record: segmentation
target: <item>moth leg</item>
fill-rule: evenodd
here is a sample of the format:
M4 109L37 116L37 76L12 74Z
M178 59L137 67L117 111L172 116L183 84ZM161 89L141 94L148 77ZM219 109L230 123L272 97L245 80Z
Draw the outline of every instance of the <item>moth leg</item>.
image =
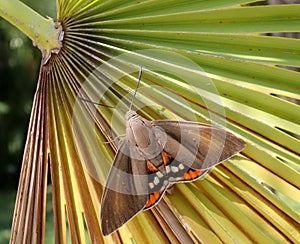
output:
M166 191L169 195L173 195L174 193L174 185L172 185L168 187Z
M102 144L111 144L116 143L118 146L122 141L121 137L122 138L123 138L127 135L124 134L122 135L120 135L111 140L108 141L100 142Z

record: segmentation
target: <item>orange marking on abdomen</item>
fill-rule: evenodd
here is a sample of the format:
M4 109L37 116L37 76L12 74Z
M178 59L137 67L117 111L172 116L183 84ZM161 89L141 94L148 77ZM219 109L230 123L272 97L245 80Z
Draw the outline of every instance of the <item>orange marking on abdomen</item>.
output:
M165 166L169 164L170 164L170 159L173 157L171 155L163 151L162 152L162 158Z
M158 169L149 161L147 161L147 172L154 173L158 171Z

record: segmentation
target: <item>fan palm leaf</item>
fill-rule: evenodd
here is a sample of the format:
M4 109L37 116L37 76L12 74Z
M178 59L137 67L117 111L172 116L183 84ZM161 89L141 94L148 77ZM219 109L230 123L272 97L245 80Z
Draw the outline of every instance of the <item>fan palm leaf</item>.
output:
M279 66L299 67L300 40L261 35L273 32L298 32L300 24L300 5L248 6L251 1L233 0L212 1L170 0L166 1L80 0L57 0L58 20L64 33L61 50L42 62L32 111L17 198L11 237L11 243L18 243L22 241L37 243L44 241L47 180L51 177L56 243L66 243L69 237L73 243L84 243L89 239L92 243L113 242L203 242L207 243L230 242L246 243L297 242L300 238L300 204L299 142L300 128L299 85L300 73ZM242 138L247 144L246 150L216 167L206 179L187 184L176 184L173 194L165 196L155 208L139 214L116 232L103 238L99 222L99 210L103 186L117 147L115 138L123 133L125 127L124 110L128 109L136 83L139 66L143 66L145 71L134 105L144 117L151 119L183 119L218 124ZM118 108L114 109L85 102L81 98Z

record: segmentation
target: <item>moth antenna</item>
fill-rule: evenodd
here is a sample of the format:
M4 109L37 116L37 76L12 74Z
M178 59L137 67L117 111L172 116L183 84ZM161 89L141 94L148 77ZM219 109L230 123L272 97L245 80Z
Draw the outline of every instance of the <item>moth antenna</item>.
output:
M80 100L90 103L98 105L103 107L112 108L117 108L113 106L100 103L97 103L81 97L79 97ZM127 109L123 108L120 108L122 111L127 112Z
M132 110L132 106L137 92L140 82L142 74L142 68L143 68L141 65L139 73L138 80L134 93L132 99L129 110Z
M89 100L81 97L79 97L80 100L94 104L101 106L112 108L116 108L113 106L102 104L95 102Z

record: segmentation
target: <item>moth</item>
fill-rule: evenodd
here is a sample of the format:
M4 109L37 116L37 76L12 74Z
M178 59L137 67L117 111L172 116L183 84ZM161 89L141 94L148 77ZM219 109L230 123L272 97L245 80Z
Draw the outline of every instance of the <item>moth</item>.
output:
M127 222L142 210L146 210L151 208L157 204L167 189L175 183L194 181L207 173L213 167L243 150L246 144L239 138L223 129L211 125L188 121L162 120L158 120L150 121L140 116L134 111L131 108L137 89L136 88L129 111L124 115L127 121L126 128L126 135L117 152L115 157L106 182L101 203L101 224L103 235L109 235ZM140 81L142 68L139 75L137 87Z

